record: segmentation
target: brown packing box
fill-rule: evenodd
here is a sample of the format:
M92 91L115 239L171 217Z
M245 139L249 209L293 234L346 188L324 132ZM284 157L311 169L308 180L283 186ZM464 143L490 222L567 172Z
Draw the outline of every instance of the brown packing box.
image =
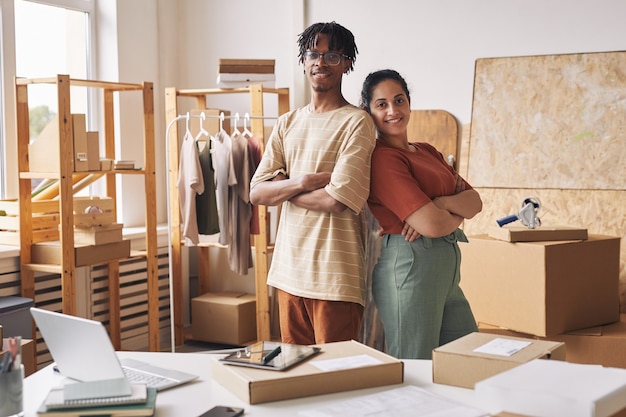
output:
M477 321L537 336L546 336L619 321L619 273L620 239L616 236L590 235L586 241L503 242L485 235L469 236L469 243L460 243L463 260L461 264L461 286L470 303Z
M74 249L75 263L76 266L85 266L103 263L113 260L130 257L130 240L123 240L118 242L99 245L82 245L76 244ZM61 246L59 241L45 242L31 246L31 255L33 263L51 264L61 265Z
M81 245L99 245L117 242L123 240L123 224L119 223L113 223L108 225L87 227L74 227L74 235L75 243Z
M404 379L403 362L384 353L355 341L346 341L318 345L323 350L305 362L281 372L229 365L219 362L218 358L214 358L211 364L211 371L214 379L244 401L253 404L354 390L402 383ZM340 360L357 356L366 356L376 364L328 371L322 370L314 365L315 361Z
M78 227L106 226L115 223L114 200L110 197L91 196L93 197L75 197L73 202L74 220L74 225Z
M218 74L223 73L241 73L264 74L273 74L275 71L275 59L226 59L222 58L219 59Z
M562 342L566 345L568 362L587 364L596 364L608 367L626 368L626 313L620 315L620 321L602 326L598 326L557 335L542 337L534 336L486 324L479 322L479 332L522 337L536 338L540 340L546 340Z
M547 359L566 360L566 348L564 344L559 342L543 341L530 338L523 338L474 332L456 340L434 349L432 362L433 368L433 382L473 389L475 383L534 359L542 358ZM502 339L528 342L532 344L509 356L503 356L478 352L474 352L475 349L497 339Z
M555 227L547 227L543 226L533 229L528 229L527 227L511 226L493 227L489 230L489 236L499 240L510 242L554 241L565 240L586 240L588 237L587 229L583 228L565 227L561 226Z
M21 343L22 363L24 366L24 373L26 377L32 374L37 371L36 362L36 356L35 351L36 343L31 339L26 339L22 338ZM2 348L3 351L8 349L7 338L2 339L3 343Z
M210 342L240 345L256 339L256 295L233 292L223 292L221 293L207 293L192 299L192 339Z
M73 136L74 162L74 172L83 172L89 170L88 159L87 131L86 128L86 119L85 114L72 114Z
M87 147L87 153L88 171L97 171L101 170L100 158L99 137L99 133L96 131L91 131L86 133Z

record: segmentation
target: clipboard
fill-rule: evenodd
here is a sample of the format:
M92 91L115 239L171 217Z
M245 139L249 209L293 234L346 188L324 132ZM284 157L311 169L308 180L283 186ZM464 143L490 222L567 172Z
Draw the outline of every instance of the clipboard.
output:
M321 347L290 344L277 342L264 341L255 343L235 352L231 353L227 356L218 360L226 364L276 371L283 371L306 360L321 351Z

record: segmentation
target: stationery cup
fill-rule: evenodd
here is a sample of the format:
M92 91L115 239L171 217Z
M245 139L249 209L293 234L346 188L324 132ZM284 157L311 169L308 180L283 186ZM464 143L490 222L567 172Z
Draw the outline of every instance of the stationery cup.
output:
M19 416L23 415L23 389L24 369L22 364L20 368L7 372L0 372L0 417Z

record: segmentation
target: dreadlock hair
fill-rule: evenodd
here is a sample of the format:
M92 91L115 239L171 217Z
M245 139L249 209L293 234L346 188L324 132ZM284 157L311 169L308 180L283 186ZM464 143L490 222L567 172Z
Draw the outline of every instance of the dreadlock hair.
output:
M396 71L392 69L382 69L368 74L363 83L360 100L360 107L364 109L369 113L371 113L370 105L374 88L383 81L392 80L398 82L406 95L410 104L410 94L408 86L404 78Z
M329 23L316 23L311 25L300 34L298 40L299 52L298 57L300 65L304 62L304 53L308 50L316 46L319 34L326 34L329 39L329 47L331 51L336 51L341 52L351 60L351 64L348 73L354 69L354 64L358 50L354 39L354 35L348 29L333 21Z

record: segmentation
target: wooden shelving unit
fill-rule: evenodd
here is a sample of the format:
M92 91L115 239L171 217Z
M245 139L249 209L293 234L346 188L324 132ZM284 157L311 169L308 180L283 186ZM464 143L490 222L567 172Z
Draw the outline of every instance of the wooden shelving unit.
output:
M289 88L265 88L261 85L252 85L247 88L223 89L187 89L165 88L166 120L171 121L178 117L178 98L189 97L195 100L195 108L202 109L207 108L207 97L212 95L229 94L250 94L251 133L259 140L263 151L265 138L263 121L264 111L263 100L265 94L277 95L278 116L289 111ZM269 297L266 282L269 265L269 255L272 249L268 244L267 227L267 207L259 205L260 234L254 237L257 334L257 340L270 340L270 314ZM170 192L169 202L171 242L170 255L171 266L174 321L174 336L176 345L181 345L184 341L184 323L182 311L183 294L181 252L184 242L182 238L180 216L180 206L177 193ZM179 155L178 130L175 122L171 128L167 142L169 171L168 176L168 190L176 190L178 174ZM215 244L199 244L198 267L200 278L200 293L208 292L209 248Z
M48 78L16 78L18 161L19 180L21 284L23 297L35 298L35 272L61 273L62 291L62 311L67 314L76 315L75 252L73 206L74 193L73 186L79 180L90 181L100 178L106 181L106 195L116 201L116 191L115 176L120 175L143 175L146 195L145 222L146 229L145 252L132 254L146 257L148 281L148 346L151 351L159 350L159 324L156 201L154 110L153 84L149 82L137 84L71 79L67 74ZM136 92L142 93L143 113L143 138L144 160L142 169L128 170L75 172L70 103L70 87L82 87L102 89L104 120L103 126L104 150L103 158L115 159L114 117L114 97L115 93ZM59 149L50 149L50 158L59 158L59 172L31 172L29 165L29 124L28 87L36 84L52 84L56 86L58 105ZM61 249L61 264L36 264L31 262L32 256L31 248L38 243L33 238L33 203L31 184L32 179L53 179L58 181L59 240ZM110 326L110 337L116 349L121 349L121 327L119 275L119 260L108 261L108 278Z

